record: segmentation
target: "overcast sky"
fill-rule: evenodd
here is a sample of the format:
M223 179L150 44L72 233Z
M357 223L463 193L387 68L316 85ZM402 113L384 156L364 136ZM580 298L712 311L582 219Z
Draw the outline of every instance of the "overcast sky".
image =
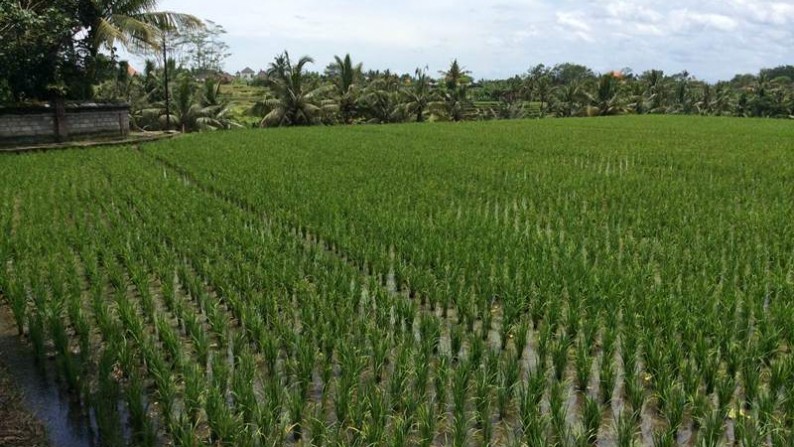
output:
M400 72L412 72L417 67L428 67L433 73L447 67L455 57L478 78L506 77L526 72L528 68L539 63L550 65L563 62L581 63L601 72L629 67L638 73L651 68L660 68L669 73L687 70L699 78L709 80L729 79L738 72L757 72L760 68L794 63L794 0L668 0L664 1L636 0L404 0L400 1L326 0L160 0L159 9L190 13L224 26L228 32L225 39L233 53L226 63L226 69L233 73L247 66L258 70L266 67L276 54L286 49L294 56L311 55L316 61L313 70L321 70L337 55L349 54L366 69L389 69Z

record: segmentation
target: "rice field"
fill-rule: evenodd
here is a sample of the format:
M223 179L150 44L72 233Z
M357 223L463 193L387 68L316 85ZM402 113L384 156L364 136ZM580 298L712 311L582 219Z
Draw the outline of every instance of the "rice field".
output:
M790 446L794 444L794 132L791 122L720 118L631 116L617 118L256 130L192 135L139 147L101 148L0 157L0 302L11 315L21 339L91 417L102 445L384 446Z

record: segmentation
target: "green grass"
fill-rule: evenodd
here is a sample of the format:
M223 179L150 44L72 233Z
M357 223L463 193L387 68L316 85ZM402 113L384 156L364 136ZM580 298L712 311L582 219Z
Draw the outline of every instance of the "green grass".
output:
M794 420L791 347L794 340L794 129L787 122L717 118L632 116L614 118L252 130L191 135L134 149L95 149L4 157L0 169L0 290L44 359L55 357L61 376L84 370L86 404L107 410L109 401L125 396L135 414L134 439L141 444L156 439L250 445L399 445L462 445L535 443L653 445L653 436L668 445L680 430L694 433L693 445L730 445L734 435L790 445ZM158 412L146 413L128 398L143 388ZM100 420L109 440L117 429L111 415ZM86 324L93 329L91 340L68 334L85 333Z

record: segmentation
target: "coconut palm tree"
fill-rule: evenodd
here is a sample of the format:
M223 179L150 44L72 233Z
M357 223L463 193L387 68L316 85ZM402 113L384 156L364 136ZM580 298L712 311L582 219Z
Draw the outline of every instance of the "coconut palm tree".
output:
M440 103L441 109L446 117L452 121L460 121L473 116L477 112L472 103L468 98L468 87L471 82L470 72L459 65L457 59L455 59L448 70L440 72L443 75L444 89L442 93L444 99Z
M414 117L416 122L425 122L425 114L436 97L432 88L431 81L425 70L417 68L415 72L415 77L410 84L402 89L402 93L406 115Z
M713 101L712 99L711 110L713 114L720 115L731 115L735 109L735 93L729 82L722 81L717 83L714 88Z
M664 112L664 108L667 101L667 87L666 78L663 71L659 70L649 70L642 74L640 78L641 82L645 84L645 95L649 113L660 113Z
M587 93L591 107L591 114L595 114L599 116L604 116L618 114L624 110L622 103L620 93L620 82L613 74L609 73L600 77L594 93Z
M159 47L162 30L176 30L202 27L202 22L192 15L166 11L157 11L157 0L78 0L78 13L79 21L86 30L85 46L92 57L96 57L100 49L104 47L112 51L117 43L131 51L138 52L151 48Z
M260 124L262 127L306 125L317 124L321 122L323 113L331 111L336 108L322 97L329 92L328 86L313 87L308 85L304 69L306 65L314 62L312 58L305 56L293 64L286 50L270 64L265 82L272 93L259 104L258 108L266 113Z
M161 103L157 104L161 114L159 119L161 126L165 126L168 121L175 124L181 132L191 132L205 130L212 130L229 129L241 126L229 117L230 111L229 104L221 99L219 93L219 84L209 80L204 83L201 91L188 75L181 75L174 93L170 119L166 120L166 114Z
M554 92L552 109L555 114L560 117L571 117L579 114L583 103L588 99L582 89L578 80L573 80L567 84L557 87Z
M335 61L326 69L326 74L332 78L332 82L334 86L334 98L336 101L340 117L343 123L350 124L354 121L358 111L358 105L360 89L359 87L362 75L362 63L354 65L348 53L343 59L335 55Z
M370 82L362 97L361 101L364 111L369 118L368 123L376 124L391 123L403 121L404 116L401 98L400 81L398 77L387 71L383 74L378 76Z
M208 79L204 82L203 91L199 103L202 109L202 116L198 119L198 123L201 128L214 130L238 128L243 127L239 123L231 119L231 103L221 97L220 90L221 84L212 79Z
M626 104L626 108L632 112L638 114L645 114L650 112L651 108L650 100L646 95L646 87L642 82L636 81L630 81L627 85L625 94Z

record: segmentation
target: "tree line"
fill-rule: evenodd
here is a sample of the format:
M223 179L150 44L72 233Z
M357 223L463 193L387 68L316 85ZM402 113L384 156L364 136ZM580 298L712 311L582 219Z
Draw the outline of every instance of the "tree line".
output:
M627 114L683 114L744 117L794 118L794 65L765 69L754 75L737 75L732 80L711 83L699 80L687 72L667 74L660 70L650 70L636 75L627 69L600 75L581 65L567 63L549 67L537 65L523 75L501 80L474 80L469 72L455 59L446 70L433 74L426 68L420 68L410 75L374 70L365 71L362 64L354 62L350 55L338 56L321 72L308 70L314 59L305 56L296 60L287 51L274 58L263 77L250 82L252 86L262 87L263 95L244 115L233 113L230 95L220 94L220 84L229 81L219 74L196 80L195 69L170 61L172 72L179 73L172 89L179 107L172 111L183 130L221 129L241 126L240 122L263 127L350 124L379 124L407 122L482 120L557 117L585 117ZM142 77L128 80L129 85L139 90L148 84L149 90L128 96L140 125L152 129L163 120L161 70L150 61ZM144 100L136 107L136 97Z
M788 118L794 116L794 66L781 66L715 83L699 80L686 71L672 75L653 69L635 75L630 69L600 74L585 66L571 63L533 66L523 74L500 80L473 80L471 73L454 59L447 69L436 73L420 67L410 74L368 70L348 56L338 57L322 71L310 71L311 57L295 59L285 52L273 58L263 78L253 81L266 92L246 114L235 111L228 95L222 94L220 84L231 80L221 70L229 48L222 40L223 28L211 22L203 22L190 15L156 11L156 0L54 0L47 2L0 0L0 103L23 103L56 99L123 101L130 103L134 128L157 130L169 125L184 131L239 127L241 121L266 127L323 124L383 123L591 116L626 114L680 114ZM119 46L136 53L151 56L141 73L135 73L116 55Z

